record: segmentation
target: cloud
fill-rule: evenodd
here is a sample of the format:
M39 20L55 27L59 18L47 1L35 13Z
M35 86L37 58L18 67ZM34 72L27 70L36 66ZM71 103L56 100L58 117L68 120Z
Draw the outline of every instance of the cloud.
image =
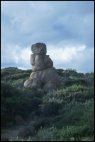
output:
M81 72L83 72L92 71L94 68L93 64L94 60L93 48L88 49L85 45L79 45L73 46L75 45L71 45L67 44L69 45L64 45L64 47L58 48L60 46L48 45L47 50L48 48L48 50L47 54L51 56L49 57L53 60L54 64L54 67L59 68L61 68L60 67L64 69L68 68L72 68L77 70ZM15 45L11 44L9 45L8 46L8 50L7 50L4 52L2 50L2 54L3 63L1 64L6 64L10 63L11 60L12 62L12 64L16 65L20 68L26 69L31 68L30 61L30 54L32 54L29 46L25 48L18 45ZM3 53L5 55L3 57ZM58 44L60 45L63 43ZM84 69L85 66L85 71Z
M31 68L31 65L29 63L30 48L31 44L38 42L45 42L48 48L48 53L54 62L55 67L60 68L75 68L80 71L86 72L87 71L93 71L93 64L94 56L93 58L94 38L94 4L92 0L92 2L86 1L77 1L79 2L71 1L63 1L65 2L59 1L54 2L52 1L2 1L1 4L1 36L2 36L1 40L2 56L1 58L2 66L16 66L22 68Z
M77 48L72 46L68 47L70 46L66 46L63 48L61 48L57 49L59 48L51 49L47 52L54 58L52 59L54 59L60 63L60 62L67 63L72 61L72 59L76 57L79 53L83 52L86 48L84 45L80 45L80 47L78 44Z
M94 28L94 24L93 7L93 2L67 2L41 2L31 2L27 1L23 2L16 2L18 1L13 2L9 1L10 2L5 1L7 2L2 2L2 14L7 16L9 20L7 20L7 22L9 21L10 25L9 27L11 31L17 32L16 33L16 35L13 34L14 38L14 42L16 38L17 39L18 36L22 36L23 38L27 38L28 41L38 41L42 40L51 42L59 42L59 40L66 39L64 40L71 39L76 39L77 41L80 40L80 42L84 42L88 41L91 36L92 33ZM28 39L27 37L28 35Z
M6 64L7 65L8 64L9 65L10 63L10 67L11 65L14 66L20 67L19 66L23 68L24 67L29 68L30 66L29 62L30 62L29 56L31 52L29 49L31 48L28 47L24 48L19 45L9 44L8 44L6 48L9 50L2 50L1 59L2 66Z
M77 44L79 45L65 45L63 49L62 45L61 48L58 48L58 46L55 48L51 48L51 45L50 48L47 50L49 50L48 52L51 57L52 58L54 62L54 66L57 68L61 68L60 67L64 69L68 68L72 68L78 70L76 71L85 72L90 71L88 72L94 71L94 48L87 48L86 45L81 45Z

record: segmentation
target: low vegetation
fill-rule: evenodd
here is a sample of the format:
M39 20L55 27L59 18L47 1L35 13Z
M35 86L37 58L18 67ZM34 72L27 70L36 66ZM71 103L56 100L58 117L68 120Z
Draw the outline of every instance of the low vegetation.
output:
M2 129L8 129L8 128L23 125L27 122L27 126L20 132L16 138L9 138L10 141L14 141L18 140L22 141L26 140L27 141L32 141L36 140L41 141L55 141L53 140L62 141L92 141L94 136L94 80L94 74L92 73L87 73L85 74L81 73L77 73L77 71L70 69L66 70L60 69L57 70L58 74L62 77L63 81L64 82L62 87L58 90L47 93L47 94L42 91L40 91L32 89L26 89L23 87L23 83L29 76L31 72L31 70L24 71L16 68L6 68L1 70L1 125Z

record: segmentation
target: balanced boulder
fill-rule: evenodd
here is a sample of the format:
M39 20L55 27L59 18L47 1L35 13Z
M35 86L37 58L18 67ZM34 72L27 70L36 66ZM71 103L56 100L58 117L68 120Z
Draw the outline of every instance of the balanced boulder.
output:
M31 48L33 54L31 54L30 58L30 62L32 66L32 73L30 75L29 79L24 82L24 87L31 88L42 89L47 92L51 90L53 90L59 88L61 84L61 79L59 75L58 75L56 70L53 66L53 62L50 58L49 55L46 55L47 51L46 46L44 43L35 43L37 44L33 44Z

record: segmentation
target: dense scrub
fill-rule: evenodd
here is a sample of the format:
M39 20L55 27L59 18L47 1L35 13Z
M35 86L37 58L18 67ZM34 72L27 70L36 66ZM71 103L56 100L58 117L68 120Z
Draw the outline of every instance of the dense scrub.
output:
M28 140L38 140L43 141L50 140L62 140L66 141L67 140L73 141L79 140L77 141L84 140L93 140L94 126L94 87L93 83L94 77L93 73L89 73L85 74L81 73L78 73L74 70L68 69L70 70L63 70L61 69L57 70L58 74L62 77L63 81L64 82L62 87L58 90L47 93L47 94L42 91L38 91L33 89L26 89L23 87L23 83L29 76L31 72L31 70L24 71L16 68L5 68L7 69L2 69L1 74L1 124L2 128L8 127L23 124L27 121L29 124L25 130L22 131L24 132L19 133L17 140L19 140L22 138Z

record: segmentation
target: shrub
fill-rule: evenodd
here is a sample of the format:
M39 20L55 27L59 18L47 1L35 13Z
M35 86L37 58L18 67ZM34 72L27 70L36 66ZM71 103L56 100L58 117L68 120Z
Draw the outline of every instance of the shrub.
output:
M26 119L29 115L31 112L35 110L35 111L39 108L39 104L43 103L42 102L41 97L37 97L41 95L40 94L39 92L34 93L36 92L32 90L26 92L26 90L20 91L22 90L19 90L14 87L13 87L9 84L2 82L1 99L1 122L2 126L7 124L11 122L15 123L15 117L18 115L22 117L24 119Z
M57 115L58 111L60 107L60 105L56 103L52 102L52 103L43 104L41 107L42 115L44 116L48 116L49 117Z

